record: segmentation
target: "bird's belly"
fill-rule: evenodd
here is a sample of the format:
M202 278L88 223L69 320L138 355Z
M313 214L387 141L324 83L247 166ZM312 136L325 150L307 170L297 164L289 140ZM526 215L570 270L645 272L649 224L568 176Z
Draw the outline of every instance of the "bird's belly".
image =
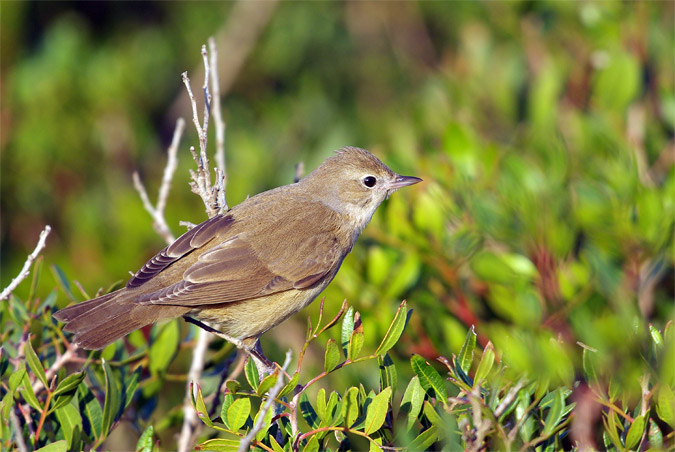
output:
M293 289L254 299L220 304L194 310L189 314L201 321L207 322L213 327L226 334L239 339L259 336L268 330L279 324L312 302L324 287L317 287L305 290L297 290Z

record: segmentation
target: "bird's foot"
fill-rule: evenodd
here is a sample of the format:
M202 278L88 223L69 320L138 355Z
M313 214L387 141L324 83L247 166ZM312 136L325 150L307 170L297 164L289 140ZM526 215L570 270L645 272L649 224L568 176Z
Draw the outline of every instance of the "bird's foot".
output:
M184 316L185 321L193 324L231 343L248 354L253 360L259 372L259 376L261 380L267 375L271 374L279 367L277 365L264 356L259 342L256 337L252 347L250 344L253 338L242 340L223 333L198 320L188 316Z

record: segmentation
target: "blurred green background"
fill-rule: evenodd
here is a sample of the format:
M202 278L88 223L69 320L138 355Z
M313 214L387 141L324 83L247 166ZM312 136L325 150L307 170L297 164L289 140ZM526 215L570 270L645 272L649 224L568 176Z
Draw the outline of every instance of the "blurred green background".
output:
M44 258L91 292L127 277L163 246L131 183L131 172L139 170L154 201L176 117L188 119L166 217L176 236L184 231L177 222L205 220L202 203L187 188L188 168L194 167L187 148L198 143L180 73L188 69L195 91L202 85L200 47L211 36L218 36L227 128L228 202L233 206L252 194L293 181L294 166L302 161L309 172L341 145L368 147L398 173L422 176L425 182L394 195L380 209L325 294L328 313L336 312L344 297L362 313L367 347L375 348L402 298L415 310L395 357L406 362L413 351L429 358L457 353L469 326L475 324L481 345L490 340L511 369L569 384L582 364L580 342L600 351L602 370L638 391L645 364L641 358L650 322L660 330L674 316L673 239L675 188L674 6L672 2L516 2L254 2L250 4L199 2L2 2L1 7L1 287L17 273L45 223L53 227ZM280 360L284 350L304 342L305 318L319 309L315 305L262 338L269 357ZM673 384L672 360L666 360L660 377ZM40 280L45 295L56 285L50 275ZM358 369L336 374L338 378L359 380ZM188 366L189 352L182 351L176 366ZM175 399L181 401L183 383L176 383ZM58 306L69 304L60 294ZM29 291L26 283L16 293Z

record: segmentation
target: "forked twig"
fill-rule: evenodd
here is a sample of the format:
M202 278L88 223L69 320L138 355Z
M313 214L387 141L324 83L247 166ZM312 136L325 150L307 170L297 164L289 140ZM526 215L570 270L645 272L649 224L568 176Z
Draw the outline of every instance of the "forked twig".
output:
M37 245L31 254L29 254L20 272L0 294L0 300L8 298L15 289L30 273L30 267L39 254L44 248L46 244L46 239L51 230L51 226L46 225L44 229L40 234Z

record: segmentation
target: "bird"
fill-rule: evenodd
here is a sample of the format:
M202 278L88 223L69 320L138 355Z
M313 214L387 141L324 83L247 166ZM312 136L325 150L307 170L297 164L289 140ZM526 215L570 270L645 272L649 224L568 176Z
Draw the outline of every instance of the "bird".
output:
M307 176L292 184L278 187L258 194L192 228L145 263L121 289L62 309L52 315L66 324L63 331L74 333L73 342L82 348L93 350L101 349L139 328L161 321L180 317L223 335L250 352L259 346L258 337L311 303L335 277L344 259L380 204L398 189L421 182L419 177L398 175L367 150L348 146L337 151Z

